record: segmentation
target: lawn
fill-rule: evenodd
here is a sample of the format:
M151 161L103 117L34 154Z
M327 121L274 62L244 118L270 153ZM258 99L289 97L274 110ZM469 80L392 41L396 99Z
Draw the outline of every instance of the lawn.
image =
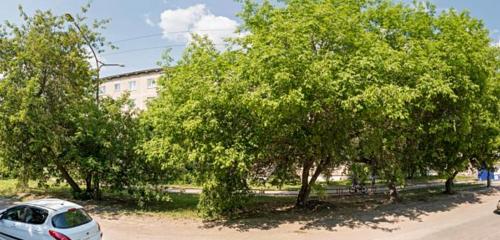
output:
M131 214L163 216L177 218L197 218L196 206L198 201L198 195L178 194L169 194L171 201L165 202L160 202L152 204L146 204L142 207L138 206L137 202L125 193L115 193L103 192L103 201L87 201L73 200L70 189L66 184L59 185L51 182L47 187L39 187L36 182L30 180L28 189L17 189L17 180L9 179L0 179L0 198L12 198L21 201L28 201L33 199L46 198L57 198L64 199L75 202L85 207L92 213L96 213L105 215L109 214L114 215L118 214L129 215Z
M0 198L12 198L18 201L27 201L33 199L51 197L65 199L76 202L84 206L91 213L103 216L136 215L142 215L162 217L176 218L199 219L196 208L199 199L199 195L187 194L169 194L171 201L150 203L146 204L142 207L138 206L137 202L125 193L112 193L104 192L102 201L80 201L72 199L69 188L65 185L50 184L47 188L37 186L37 182L29 182L29 188L20 191L16 187L17 181L8 179L10 180L0 180ZM364 195L360 196L325 197L320 200L312 196L313 204L306 210L293 210L295 200L295 196L280 197L268 196L256 196L252 197L242 212L242 218L251 218L269 216L285 212L302 213L308 215L312 212L323 211L328 212L341 205L343 209L349 209L370 208L382 204L385 200L385 196L381 195L373 196ZM423 189L400 191L403 202L428 201L436 197L442 197L443 186ZM455 190L483 189L485 184L455 184Z

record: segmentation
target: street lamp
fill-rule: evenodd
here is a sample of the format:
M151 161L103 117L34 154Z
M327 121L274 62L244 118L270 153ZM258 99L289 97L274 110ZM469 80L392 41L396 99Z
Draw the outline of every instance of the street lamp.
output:
M90 49L95 61L96 65L96 70L97 74L96 79L96 105L99 109L99 105L100 79L100 71L102 67L111 66L125 67L124 66L123 64L108 64L104 63L98 59L96 52L93 47L91 43L74 18L71 14L67 13L64 16L68 22L71 22L75 26ZM98 172L93 176L95 177L94 182L94 193L96 198L99 199L101 194L100 192L99 185L99 174ZM98 152L100 147L100 146L98 144L97 149ZM98 114L100 115L99 112L98 110Z
M99 103L99 98L100 78L100 71L102 67L108 67L112 66L121 67L125 67L125 65L121 64L107 64L99 60L95 51L91 43L88 39L84 32L83 32L78 24L70 13L67 13L63 16L65 16L66 20L73 23L73 24L77 29L85 41L87 45L90 49L96 64L96 70L97 74L96 79L96 101L98 105Z

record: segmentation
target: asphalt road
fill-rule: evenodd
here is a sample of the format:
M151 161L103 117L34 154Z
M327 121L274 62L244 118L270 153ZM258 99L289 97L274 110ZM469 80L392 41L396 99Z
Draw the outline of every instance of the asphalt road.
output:
M316 225L310 222L291 219L277 224L270 223L262 223L256 227L247 227L239 225L207 227L207 225L195 220L184 220L158 219L150 217L134 217L128 216L105 218L98 218L104 230L104 240L119 239L123 240L142 239L158 240L163 239L190 240L203 239L274 240L284 239L288 240L301 239L313 239L317 240L328 239L360 239L365 240L369 239L380 240L384 239L425 240L491 240L500 240L500 216L493 212L500 198L500 191L490 194L471 197L451 197L447 200L432 202L426 202L421 205L404 205L400 206L415 209L416 214L398 214L398 209L383 216L378 216L370 221L359 221L344 225L336 223L320 222Z
M493 213L500 198L500 190L489 194L463 193L430 202L425 201L405 204L399 204L381 211L367 211L346 220L340 220L337 212L333 211L331 216L325 219L311 220L288 219L280 220L257 219L252 222L228 225L211 225L197 220L173 219L148 216L124 215L96 215L92 216L101 224L104 233L104 240L132 240L141 239L158 240L162 239L191 240L201 239L276 240L284 239L288 240L309 239L320 240L324 239L347 240L357 239L368 240L397 240L401 239L408 240L496 240L500 239L500 215ZM9 206L14 203L7 199L0 199L0 209Z

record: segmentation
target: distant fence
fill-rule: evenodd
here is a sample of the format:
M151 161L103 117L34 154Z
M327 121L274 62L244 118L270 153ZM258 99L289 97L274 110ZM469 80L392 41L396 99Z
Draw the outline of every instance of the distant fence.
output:
M342 196L357 195L361 195L364 193L358 192L351 192L349 187L327 187L324 193L328 196ZM270 196L295 196L298 194L298 190L252 190L253 193L257 195ZM417 184L405 186L397 186L398 191L412 190L429 188L438 187L444 187L444 183L429 183L425 184ZM199 194L203 190L195 188L170 188L165 191L171 193ZM367 194L383 194L387 193L389 189L385 186L376 185L375 187L366 186L367 190ZM467 184L482 183L477 181L459 181L454 184ZM316 195L313 191L312 196Z

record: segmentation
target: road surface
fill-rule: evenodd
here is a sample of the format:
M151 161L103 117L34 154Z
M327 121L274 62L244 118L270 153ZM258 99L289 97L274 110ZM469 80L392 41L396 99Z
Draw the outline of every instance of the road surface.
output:
M270 217L230 223L205 223L195 220L161 218L150 216L96 214L92 215L101 225L104 232L104 240L163 240L174 239L178 240L215 239L260 240L300 240L304 239L325 240L350 240L354 239L371 240L395 240L399 239L412 240L496 240L500 239L500 215L493 213L500 198L500 191L496 190L487 194L472 192L464 192L451 196L444 196L434 200L388 205L376 210L360 210L356 212L345 214L341 210L332 210L327 216L318 216L311 214L305 218L301 215L295 215L273 219ZM13 201L6 199L0 199L0 209L12 205Z
M325 239L360 239L365 240L369 239L380 240L384 239L427 240L455 240L459 239L470 240L500 240L500 216L493 212L500 198L500 193L497 191L488 195L453 197L449 199L407 205L402 204L400 207L413 209L411 211L394 209L380 212L363 220L364 218L347 219L348 224L339 224L335 218L317 221L300 221L292 219L276 222L263 220L257 224L247 224L219 225L211 226L195 220L181 220L161 219L150 217L97 217L104 231L104 240L118 239L122 240L143 239L158 240L162 239L191 240L202 239L275 240L284 239L288 240L309 239L321 240ZM371 215L370 211L366 215Z

